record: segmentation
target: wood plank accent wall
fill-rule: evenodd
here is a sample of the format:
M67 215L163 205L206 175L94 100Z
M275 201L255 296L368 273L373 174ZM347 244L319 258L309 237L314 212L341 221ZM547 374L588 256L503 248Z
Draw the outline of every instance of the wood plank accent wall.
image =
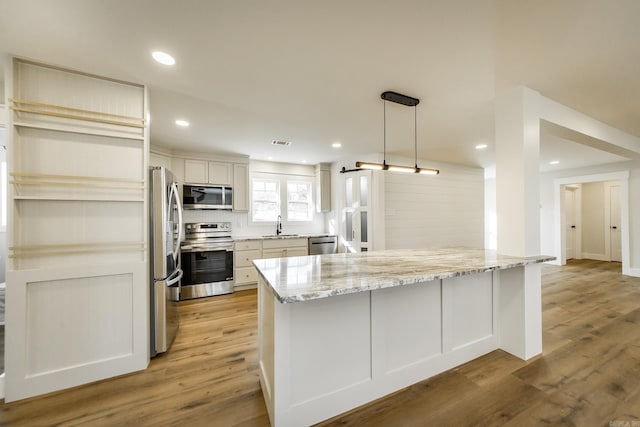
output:
M436 177L407 174L399 174L389 173L385 174L385 206L386 249L455 246L484 247L484 175L482 169L455 167L447 167Z

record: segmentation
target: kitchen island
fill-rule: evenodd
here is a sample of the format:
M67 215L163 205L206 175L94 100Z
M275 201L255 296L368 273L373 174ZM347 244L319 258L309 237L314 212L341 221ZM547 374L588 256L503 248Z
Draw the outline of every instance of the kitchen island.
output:
M310 425L354 408L500 348L526 359L525 347L541 348L540 263L554 259L547 256L521 258L499 255L492 251L463 248L400 250L253 260L260 277L258 290L259 368L261 385L272 426Z

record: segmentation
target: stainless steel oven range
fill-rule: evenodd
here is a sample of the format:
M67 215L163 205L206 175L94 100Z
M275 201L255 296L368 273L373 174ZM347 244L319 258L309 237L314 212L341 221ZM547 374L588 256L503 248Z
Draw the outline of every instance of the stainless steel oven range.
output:
M234 284L233 277L233 241L231 237L231 223L227 222L217 223L185 223L185 239L181 246L181 264L184 274L182 279L180 296L180 300L232 293Z

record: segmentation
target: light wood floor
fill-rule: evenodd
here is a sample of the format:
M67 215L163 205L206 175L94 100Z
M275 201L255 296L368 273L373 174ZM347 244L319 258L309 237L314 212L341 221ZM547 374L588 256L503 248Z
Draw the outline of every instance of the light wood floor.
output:
M574 261L565 267L543 266L543 355L526 362L501 351L497 351L322 424L326 426L340 425L367 426L558 426L581 426L640 425L640 279L620 276L620 264L591 261ZM256 312L256 291L244 291L227 296L181 302L182 325L178 337L169 352L153 360L147 370L49 395L0 406L0 426L65 425L113 426L118 425L153 426L269 426L257 375Z

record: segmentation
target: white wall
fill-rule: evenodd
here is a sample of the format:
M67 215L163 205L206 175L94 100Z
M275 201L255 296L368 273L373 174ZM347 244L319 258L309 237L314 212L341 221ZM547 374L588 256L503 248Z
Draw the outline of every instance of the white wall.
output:
M373 228L374 239L382 240L384 245L375 248L391 249L454 246L484 247L484 170L443 163L423 161L419 159L419 164L440 169L440 176L431 176L385 172L376 172L382 177L380 181L382 206L376 206L372 213L378 217L383 216L382 221L374 220L378 225ZM332 173L333 206L335 207L330 223L339 224L340 207L344 205L339 170L344 166L348 169L353 168L356 159L345 158L333 164ZM413 165L413 159L387 157L387 163ZM356 160L382 162L382 156L373 154L366 156L361 156Z
M385 173L385 213L386 249L454 246L462 246L484 248L484 171L480 169L455 166L442 167L440 176L424 176L412 174Z
M495 167L491 167L484 170L484 245L485 249L496 250L497 248L497 223L496 200L496 186Z
M582 184L582 204L581 208L582 214L582 247L581 249L583 258L592 259L602 259L606 256L604 228L605 214L604 191L604 182L595 182Z

